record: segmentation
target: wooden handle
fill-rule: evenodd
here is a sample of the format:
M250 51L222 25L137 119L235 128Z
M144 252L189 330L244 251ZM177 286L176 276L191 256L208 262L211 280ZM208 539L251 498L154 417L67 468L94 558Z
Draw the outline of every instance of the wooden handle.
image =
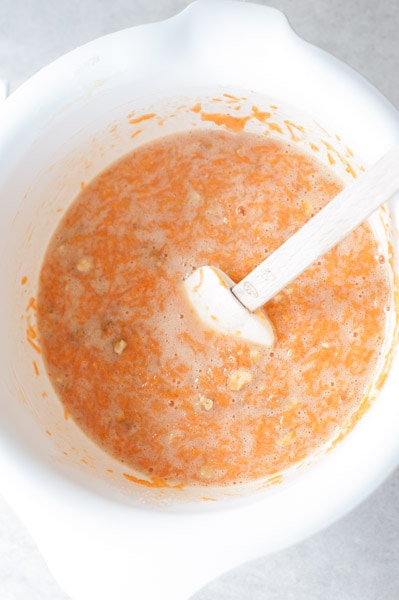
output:
M252 311L262 306L321 256L333 247L365 220L379 207L393 196L399 189L399 146L395 146L352 185L348 186L331 201L291 237L241 281L232 288L232 292L245 307Z

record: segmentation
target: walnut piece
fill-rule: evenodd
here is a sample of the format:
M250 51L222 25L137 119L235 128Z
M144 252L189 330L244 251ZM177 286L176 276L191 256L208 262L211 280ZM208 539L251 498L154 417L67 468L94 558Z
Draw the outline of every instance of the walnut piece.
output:
M82 257L78 262L76 266L77 270L82 273L86 273L90 271L93 265L93 260L89 257Z
M213 405L213 401L212 399L202 395L201 394L197 403L198 407L203 410L208 411L212 409Z
M122 355L122 354L127 346L127 344L125 340L121 339L119 341L115 342L113 347L114 351L117 355Z
M232 371L229 377L229 387L231 391L239 391L252 380L252 374L248 371L241 369Z

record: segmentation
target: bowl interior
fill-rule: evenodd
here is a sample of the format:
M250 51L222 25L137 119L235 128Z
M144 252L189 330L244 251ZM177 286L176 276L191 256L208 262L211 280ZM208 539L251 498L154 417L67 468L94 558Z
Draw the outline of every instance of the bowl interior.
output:
M171 96L152 94L145 98L132 98L122 103L114 100L112 106L106 94L101 111L101 95L97 97L93 116L93 102L82 101L53 115L30 146L22 152L2 183L2 195L8 199L9 225L5 233L5 248L1 260L3 298L1 351L2 355L2 376L6 384L1 409L7 431L17 439L26 452L48 468L96 492L124 502L160 506L200 501L204 497L219 500L242 499L253 493L271 494L275 486L288 486L316 461L323 460L323 456L313 457L289 473L277 474L262 481L233 488L157 488L149 482L137 483L134 478L144 479L141 475L110 457L88 439L65 413L47 376L37 335L35 302L40 268L47 245L59 221L84 184L88 182L112 162L141 144L164 135L192 129L220 128L235 131L245 130L285 141L315 155L319 160L334 170L348 184L364 168L361 160L335 131L331 131L308 115L277 99L243 89L225 87L195 90ZM372 220L383 250L394 271L396 261L391 250L396 247L390 215L384 209ZM381 363L381 373L385 373L395 335L396 315L393 310L386 345L386 357ZM379 385L377 380L373 395Z

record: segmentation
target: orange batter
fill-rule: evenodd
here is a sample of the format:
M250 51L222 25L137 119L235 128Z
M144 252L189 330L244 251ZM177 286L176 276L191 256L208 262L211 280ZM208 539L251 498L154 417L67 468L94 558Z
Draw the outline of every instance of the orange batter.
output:
M42 269L38 302L38 322L42 348L53 385L71 416L103 448L143 474L168 483L225 485L256 479L292 466L332 439L361 402L375 376L383 342L389 298L387 268L370 227L365 224L266 305L276 333L276 345L269 350L205 330L188 304L181 283L198 266L214 263L237 282L341 190L341 183L314 159L276 141L251 134L214 131L195 131L167 137L143 146L111 166L82 191L64 217L49 246Z

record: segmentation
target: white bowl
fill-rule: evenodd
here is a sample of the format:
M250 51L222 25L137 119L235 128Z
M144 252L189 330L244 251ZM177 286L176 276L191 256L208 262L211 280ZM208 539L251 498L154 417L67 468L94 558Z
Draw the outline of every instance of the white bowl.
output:
M272 111L275 133L308 149L318 144L320 160L336 159L333 167L341 177L351 180L350 170L370 165L399 139L399 114L372 86L340 62L295 36L283 15L271 8L239 2L202 0L169 21L125 30L96 40L56 61L23 85L0 108L0 244L0 382L0 438L1 490L33 535L55 577L73 600L127 598L184 600L213 577L245 561L292 544L316 532L355 506L391 472L399 460L399 404L396 398L399 377L394 353L389 350L390 371L377 398L351 431L335 447L274 482L270 480L237 489L152 489L127 480L123 475L126 469L95 446L64 414L46 376L41 357L34 349L35 303L39 269L47 243L64 210L80 190L81 182L89 180L108 164L142 142L170 132L213 124L202 120L196 104L200 102L203 111L250 115L254 105ZM396 206L383 219L392 221L393 245L396 249ZM254 117L247 122L247 130L260 131L266 125ZM145 113L157 115L137 123L135 119ZM396 334L393 310L391 342Z

